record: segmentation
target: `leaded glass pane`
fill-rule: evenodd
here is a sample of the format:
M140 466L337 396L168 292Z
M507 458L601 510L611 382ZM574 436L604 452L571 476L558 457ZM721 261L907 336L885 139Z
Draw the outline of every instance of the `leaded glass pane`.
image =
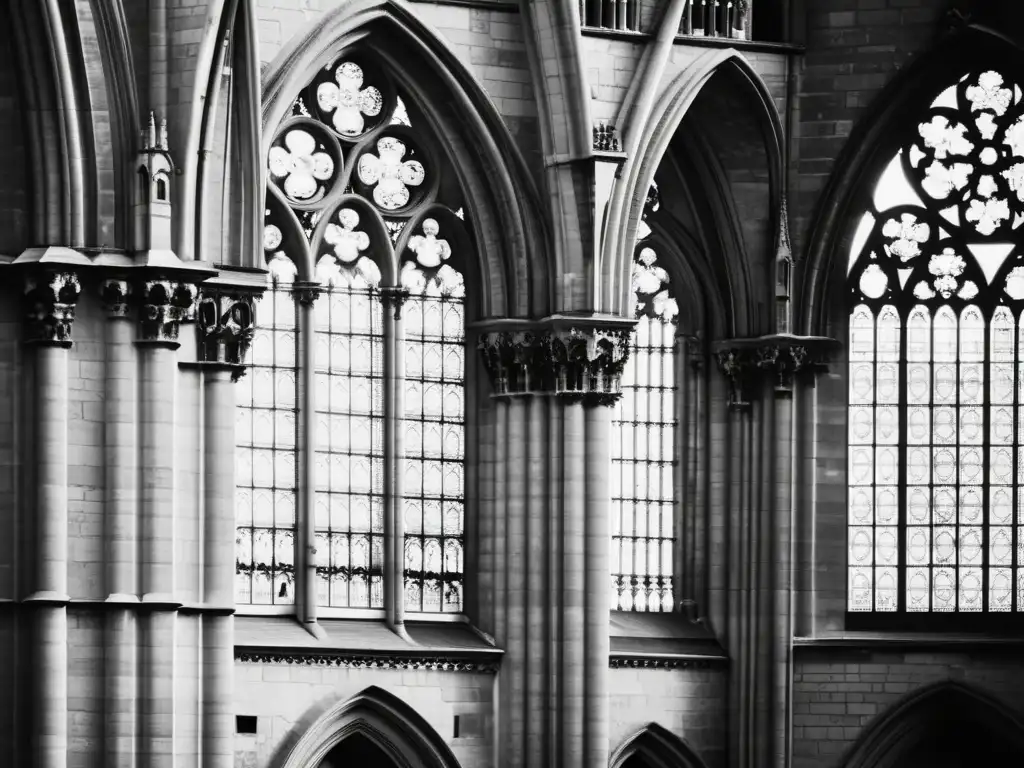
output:
M671 292L669 274L659 265L656 250L642 243L634 258L633 283L638 322L632 335L630 358L622 379L622 397L613 416L613 472L612 605L615 610L673 611L673 549L674 537L673 512L676 501L673 475L675 463L676 407L675 342L678 310Z
M314 302L314 363L320 384L316 405L314 518L317 539L316 570L316 597L319 605L332 607L383 608L384 493L383 396L383 308L378 294L372 289L346 280L331 280Z
M403 436L405 449L403 497L405 528L404 573L406 610L421 612L458 612L462 610L464 554L464 399L463 366L465 343L465 318L461 275L445 267L433 271L422 266L446 260L451 251L436 222L428 219L423 225L424 236L414 236L409 245L418 260L406 262L403 279L411 294L401 309L406 339L401 355L405 371Z
M272 282L258 307L252 346L252 368L237 384L236 432L236 563L235 602L239 604L263 605L290 604L294 602L294 551L297 485L295 458L296 418L296 351L295 306L287 273L273 272Z

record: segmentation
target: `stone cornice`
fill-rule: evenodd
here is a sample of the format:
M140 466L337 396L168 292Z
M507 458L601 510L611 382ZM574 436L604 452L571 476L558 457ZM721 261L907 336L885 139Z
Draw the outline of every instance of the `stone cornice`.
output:
M838 346L835 340L825 337L776 334L754 338L728 340L716 343L714 349L719 369L732 385L732 406L742 406L748 403L762 382L770 381L778 394L790 393L795 376L804 373L815 373L826 370L831 356Z
M495 397L537 394L546 394L589 405L611 405L621 397L621 376L629 356L630 336L634 321L612 316L586 315L557 315L538 321L502 321L480 324L476 328L479 335L478 347L491 380Z
M484 658L448 653L415 655L416 656L381 653L317 652L293 650L262 650L235 648L235 660L242 663L271 664L281 664L336 667L348 669L399 670L414 670L496 674L500 666L498 658Z

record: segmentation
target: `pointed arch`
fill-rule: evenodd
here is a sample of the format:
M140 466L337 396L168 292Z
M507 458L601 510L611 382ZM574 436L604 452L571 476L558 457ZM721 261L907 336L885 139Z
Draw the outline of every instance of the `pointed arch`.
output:
M706 764L692 748L681 738L673 734L662 726L652 722L629 737L611 756L609 762L610 768L623 768L629 759L637 756L641 757L653 768L706 768Z
M768 208L770 236L775 240L779 231L782 194L783 127L771 94L764 82L741 53L733 49L707 51L675 77L664 91L640 138L636 155L627 159L610 200L604 231L597 295L601 310L620 313L628 300L630 257L646 193L681 124L703 89L716 74L723 73L731 77L751 109L767 160L769 193ZM740 303L755 306L757 297L748 295L743 276L744 267L737 258L727 264L733 291L741 293ZM745 333L747 321L733 322L732 333ZM743 312L734 307L734 318L742 316Z
M794 306L794 326L800 334L832 335L830 325L837 318L829 316L830 302L842 293L846 275L846 256L853 242L857 224L855 214L897 148L894 141L898 126L904 125L926 110L937 90L963 74L966 61L987 62L1011 71L1020 69L1021 47L1007 37L988 27L970 26L950 35L899 71L877 97L853 132L838 160L822 195L809 232L806 254L794 293L799 299ZM835 301L835 308L846 304Z
M976 747L987 743L994 746L997 754L1024 759L1024 723L1002 703L979 690L956 681L947 680L917 690L905 698L867 728L841 763L842 768L897 768L919 748L940 733L950 734L950 729L970 736L970 743Z
M293 729L278 751L278 757L271 764L280 768L309 768L319 766L328 753L347 738L358 734L370 741L403 768L459 768L459 764L447 744L422 716L398 697L376 686L371 686L347 700L326 700L310 709Z
M342 5L310 25L305 33L295 36L265 72L264 83L262 160L265 164L276 129L288 113L296 93L311 80L315 72L348 47L372 34L387 45L375 46L396 79L417 101L434 131L458 160L452 165L466 195L477 204L468 212L478 244L482 316L537 316L549 313L554 282L541 221L539 198L524 161L491 101L451 50L408 11L392 0L358 0ZM401 47L402 58L395 57L389 50Z

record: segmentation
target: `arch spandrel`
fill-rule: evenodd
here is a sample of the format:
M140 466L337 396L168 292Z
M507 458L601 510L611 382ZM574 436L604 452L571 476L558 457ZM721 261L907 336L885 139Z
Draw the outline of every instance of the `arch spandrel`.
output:
M288 44L264 73L263 134L262 158L265 162L279 125L287 117L296 95L314 78L318 70L347 50L373 36L373 46L397 85L408 93L424 116L426 125L446 154L444 161L461 185L466 199L474 202L466 210L466 219L476 241L477 265L481 317L540 316L550 312L553 277L541 225L537 194L525 165L502 120L481 88L449 49L417 19L395 2L350 2L324 16Z

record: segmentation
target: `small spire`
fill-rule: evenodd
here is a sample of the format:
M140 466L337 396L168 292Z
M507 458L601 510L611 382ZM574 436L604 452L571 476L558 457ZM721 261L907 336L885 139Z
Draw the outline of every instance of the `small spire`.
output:
M166 118L161 119L159 135L159 149L166 151L168 150L168 143L167 122Z
M157 139L155 118L155 114L151 111L149 119L148 136L145 149L153 149L157 148Z

